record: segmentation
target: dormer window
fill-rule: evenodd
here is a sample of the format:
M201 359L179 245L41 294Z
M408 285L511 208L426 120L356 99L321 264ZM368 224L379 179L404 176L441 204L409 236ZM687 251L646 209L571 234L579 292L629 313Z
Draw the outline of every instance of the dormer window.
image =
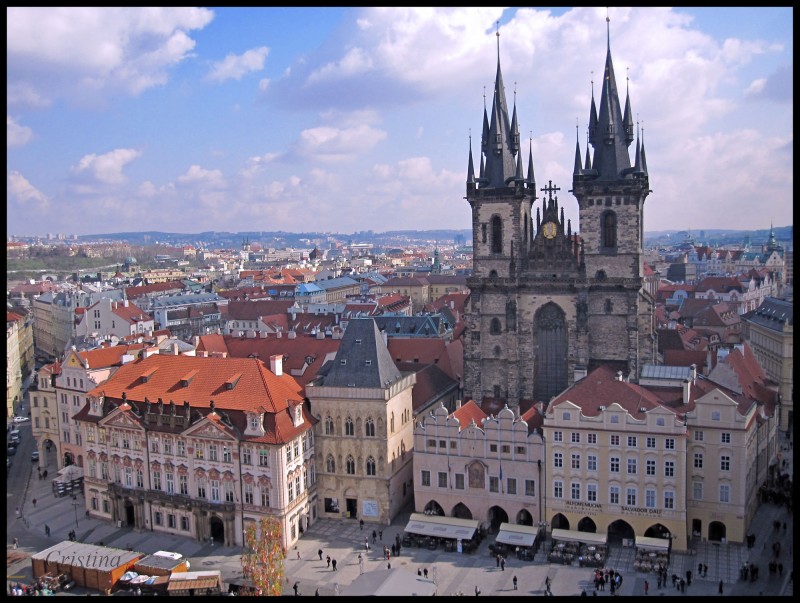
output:
M295 427L300 426L303 422L302 405L297 405L293 410L293 423Z

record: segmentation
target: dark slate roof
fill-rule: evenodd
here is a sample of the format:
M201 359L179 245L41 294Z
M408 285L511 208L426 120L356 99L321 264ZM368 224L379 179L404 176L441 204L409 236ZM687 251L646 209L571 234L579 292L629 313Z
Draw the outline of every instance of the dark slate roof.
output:
M332 366L323 382L323 386L339 387L384 388L403 377L393 362L387 346L373 318L361 318L349 321Z
M793 325L793 303L779 299L770 297L765 299L759 307L753 312L745 316L749 321L772 330L781 332Z

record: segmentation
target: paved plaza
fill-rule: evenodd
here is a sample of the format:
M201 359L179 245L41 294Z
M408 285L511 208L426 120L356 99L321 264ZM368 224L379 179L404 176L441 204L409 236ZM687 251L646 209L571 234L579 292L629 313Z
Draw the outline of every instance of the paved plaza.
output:
M621 596L643 596L645 579L649 582L649 596L719 596L719 581L723 582L723 594L737 596L792 596L790 575L793 562L793 519L786 507L765 502L759 509L749 531L756 536L754 548L733 544L696 543L692 554L673 553L668 572L684 577L689 569L693 575L691 584L683 593L671 587L657 589L655 575L634 571L633 566L635 552L633 548L611 545L607 567L619 571L623 577ZM7 492L9 510L20 504L22 517L16 518L13 511L9 514L7 544L9 559L7 574L10 582L17 580L31 583L30 555L68 538L69 531L76 530L78 540L149 553L159 550L178 551L191 560L193 570L220 569L225 582L241 579L240 548L214 546L188 538L116 526L83 516L83 499L57 498L53 493L50 480L39 480L33 465L23 494ZM495 540L490 535L473 554L403 547L399 557L391 559L392 568L404 568L416 577L418 570L428 569L428 580L435 583L438 595L474 595L476 585L484 596L544 595L546 578L551 578L551 590L554 596L594 595L593 568L552 564L545 560L551 540L544 542L533 562L509 557L504 570L499 569L487 546ZM284 593L293 595L292 586L298 581L301 596L335 595L357 578L361 570L357 556L364 553L364 537L371 538L373 528L382 530L382 535L366 556L363 572L387 568L382 543L390 546L403 531L410 517L410 508L387 527L366 523L362 531L358 521L318 520L286 555ZM769 575L767 567L775 540L781 543L783 575ZM739 570L743 563L759 564L759 578L754 582L740 580ZM337 561L337 571L333 571L318 556L319 549ZM706 577L697 577L697 564L708 565ZM19 537L19 550L11 550L13 537ZM783 458L791 459L792 454L784 442ZM518 578L518 590L513 590L513 576ZM611 596L608 587L597 596ZM50 537L45 536L45 524L50 528ZM791 461L783 471L792 472ZM775 521L780 523L780 529L774 530ZM75 595L86 593L76 588ZM48 473L55 474L54 464Z

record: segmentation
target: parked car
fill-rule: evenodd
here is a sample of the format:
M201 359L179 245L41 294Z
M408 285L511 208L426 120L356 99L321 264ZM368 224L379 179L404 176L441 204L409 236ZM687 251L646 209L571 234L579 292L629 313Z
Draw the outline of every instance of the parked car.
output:
M36 450L34 450L31 455L31 460L35 462L39 460L39 452Z
M15 424L16 423L29 422L30 418L29 417L19 416L15 416L13 420Z
M9 445L7 449L7 454L8 456L12 456L15 455L17 450L15 446Z

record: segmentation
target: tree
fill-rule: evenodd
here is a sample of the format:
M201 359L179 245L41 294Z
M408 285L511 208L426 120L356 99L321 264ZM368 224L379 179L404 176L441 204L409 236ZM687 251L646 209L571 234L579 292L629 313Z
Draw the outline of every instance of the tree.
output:
M264 516L260 521L257 529L255 522L249 522L244 534L245 550L241 557L243 577L253 583L254 589L250 592L241 593L259 596L281 596L284 573L283 562L285 554L282 544L282 528L278 519L272 516Z

